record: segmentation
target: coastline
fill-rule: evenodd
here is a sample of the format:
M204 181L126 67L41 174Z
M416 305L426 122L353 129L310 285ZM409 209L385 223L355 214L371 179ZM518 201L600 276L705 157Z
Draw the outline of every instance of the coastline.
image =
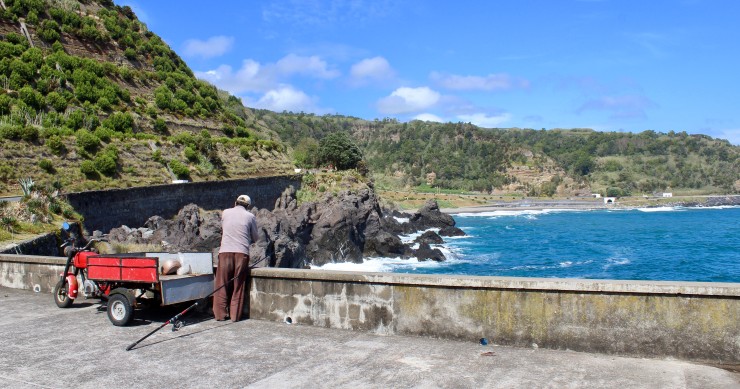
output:
M484 205L449 208L443 208L439 210L445 214L476 213L499 211L518 211L551 209L582 210L624 209L643 208L674 207L693 207L740 206L740 195L729 195L725 196L708 196L702 201L695 201L696 197L691 201L682 201L675 199L663 202L668 199L653 199L646 201L640 201L636 199L617 200L617 204L607 205L598 199L589 200L553 199L532 199L497 202Z

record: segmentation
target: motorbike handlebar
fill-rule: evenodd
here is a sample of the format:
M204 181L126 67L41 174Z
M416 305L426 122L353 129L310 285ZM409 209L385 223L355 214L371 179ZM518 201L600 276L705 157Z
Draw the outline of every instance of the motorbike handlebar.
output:
M92 238L88 240L87 244L82 247L76 246L74 245L75 239L75 238L70 237L59 247L63 248L69 245L71 245L74 250L82 251L83 250L87 250L93 243L98 242L108 242L108 240L104 238Z

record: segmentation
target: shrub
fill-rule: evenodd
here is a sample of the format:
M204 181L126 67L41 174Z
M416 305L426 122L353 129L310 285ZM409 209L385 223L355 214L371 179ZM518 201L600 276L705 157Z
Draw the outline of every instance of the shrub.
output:
M111 103L109 99L105 97L100 97L97 102L98 107L102 110L106 111L110 110L111 106Z
M233 127L229 125L224 125L222 128L222 132L228 137L233 137L235 133L235 131Z
M37 110L41 107L44 101L43 97L40 93L29 86L23 86L18 92L20 100L29 106Z
M52 107L56 111L61 113L65 111L67 107L68 103L67 99L61 94L55 91L51 91L46 97L46 104Z
M60 33L61 29L57 22L51 19L47 19L42 22L40 26L36 32L40 39L47 42L57 42L60 38ZM53 48L55 52L58 50Z
M12 104L14 100L14 99L7 95L7 94L4 94L0 95L0 114L4 115L10 113Z
M252 148L248 146L241 146L239 150L240 155L245 159L248 160L250 160L250 154L252 150Z
M86 160L82 162L80 166L80 170L83 174L89 178L96 175L97 173L94 162L89 160Z
M157 149L152 154L152 159L156 162L160 163L164 163L164 159L163 161L162 156L161 150Z
M172 160L169 162L169 166L172 171L177 177L179 179L188 179L190 175L190 172L187 166L177 160Z
M16 140L20 139L23 127L19 125L7 124L0 126L0 138L11 140Z
M100 143L100 139L92 133L86 130L82 129L76 132L77 141L77 145L81 148L89 152L92 152L96 150Z
M110 141L114 135L114 132L110 129L102 126L95 129L94 134L96 136L102 141L105 142L110 142Z
M135 48L129 47L124 50L124 55L127 59L131 60L135 60L137 55Z
M32 126L26 126L22 128L21 133L21 138L26 141L29 142L34 142L38 140L39 135L39 131L36 127Z
M120 112L115 112L102 122L102 125L115 131L120 132L132 132L133 128L134 120L131 114L127 112L126 113Z
M42 159L38 162L38 166L42 169L48 173L52 173L55 171L54 168L52 161L51 161L47 159Z
M101 153L95 157L94 162L94 168L101 173L107 176L112 176L116 173L117 169L117 162L111 154L107 153Z
M5 163L1 163L3 164L0 164L0 180L4 181L8 181L13 179L14 177L15 179L15 170L12 166Z
M174 97L171 91L164 85L161 86L154 90L155 99L155 103L158 108L166 110L172 109L173 105L173 101Z
M63 154L66 150L65 146L61 139L59 135L53 135L46 140L46 145L49 150L55 155L59 155Z
M185 147L184 152L185 157L190 161L193 162L197 162L198 160L198 153L192 148L188 146L189 147Z
M157 118L154 123L153 128L154 126L154 131L161 134L166 134L167 132L167 128L166 124L164 120L160 118Z

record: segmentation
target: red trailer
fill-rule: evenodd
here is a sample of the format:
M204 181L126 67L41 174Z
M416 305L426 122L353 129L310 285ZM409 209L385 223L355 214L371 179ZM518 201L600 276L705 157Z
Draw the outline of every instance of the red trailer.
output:
M123 326L129 323L133 318L135 309L138 305L146 303L160 305L168 305L197 300L207 296L213 291L214 281L211 253L147 253L98 255L89 251L77 251L73 263L75 271L67 274L57 287L55 297L58 307L68 307L77 296L77 275L82 278L84 297L100 297L108 299L107 310L109 319L114 325ZM161 264L172 259L178 260L184 270L181 275L168 275L162 274Z

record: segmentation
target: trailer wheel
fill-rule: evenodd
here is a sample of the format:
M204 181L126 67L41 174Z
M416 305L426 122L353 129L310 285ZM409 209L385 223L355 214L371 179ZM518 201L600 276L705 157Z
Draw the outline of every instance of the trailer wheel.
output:
M60 280L56 285L54 291L54 300L56 304L59 308L66 308L70 307L73 303L73 299L69 297L68 292L68 283L64 280Z
M117 326L125 326L133 319L133 308L127 296L120 294L115 294L109 298L107 306L107 313L110 321Z

